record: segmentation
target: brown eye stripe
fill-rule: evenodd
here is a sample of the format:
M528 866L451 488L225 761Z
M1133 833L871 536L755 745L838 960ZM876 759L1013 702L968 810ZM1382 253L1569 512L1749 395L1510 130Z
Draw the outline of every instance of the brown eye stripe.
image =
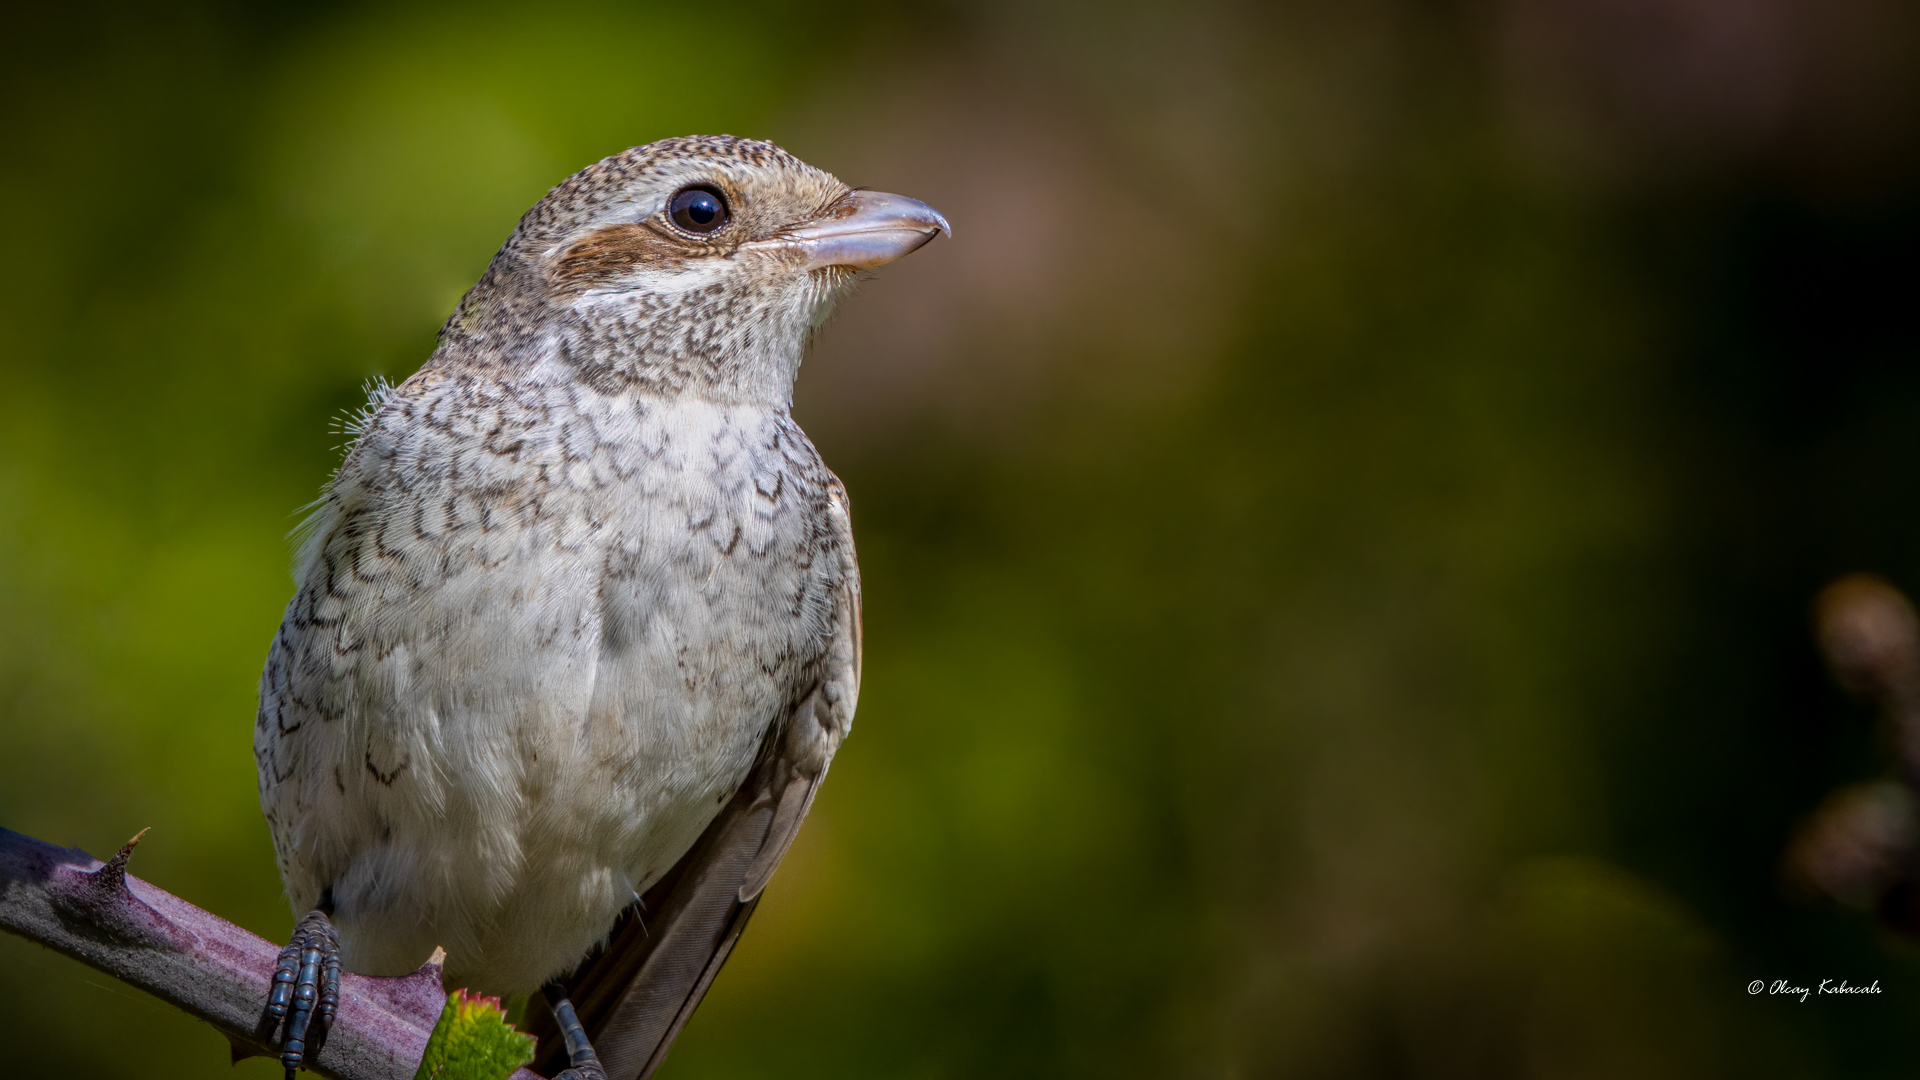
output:
M621 224L602 228L573 243L553 263L550 274L554 284L564 286L585 287L614 277L636 266L666 266L680 262L697 253L688 245L675 240L644 224Z

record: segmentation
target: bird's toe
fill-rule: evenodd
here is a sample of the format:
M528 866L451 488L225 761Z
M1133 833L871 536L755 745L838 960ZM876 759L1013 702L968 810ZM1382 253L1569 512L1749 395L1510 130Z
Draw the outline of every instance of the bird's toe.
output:
M317 908L298 922L290 942L278 956L266 1012L276 1020L284 1020L281 1059L289 1080L305 1065L308 1052L322 1039L337 1013L341 972L339 937L326 912Z

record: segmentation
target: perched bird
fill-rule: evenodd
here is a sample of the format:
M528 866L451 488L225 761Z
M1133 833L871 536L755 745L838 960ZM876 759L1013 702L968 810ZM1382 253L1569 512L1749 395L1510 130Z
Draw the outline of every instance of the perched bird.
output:
M297 925L269 997L290 1079L337 1011L339 972L406 974L443 945L448 984L505 994L544 992L567 1080L630 1080L650 1074L723 961L798 828L854 713L860 671L860 591L846 493L789 413L804 344L858 272L912 252L949 226L925 203L850 187L767 142L704 135L664 140L616 154L563 181L527 213L444 326L432 358L408 380L374 393L343 463L304 528L293 596L264 666L255 741L261 800Z

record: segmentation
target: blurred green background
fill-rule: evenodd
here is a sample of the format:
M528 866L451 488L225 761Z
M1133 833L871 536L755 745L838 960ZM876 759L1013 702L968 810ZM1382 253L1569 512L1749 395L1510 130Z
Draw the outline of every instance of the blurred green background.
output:
M332 468L365 379L407 375L521 212L564 175L628 145L699 130L769 137L852 183L919 196L949 214L958 235L881 272L828 326L803 372L795 410L852 491L867 583L867 671L858 726L754 925L663 1077L1857 1077L1911 1075L1920 1054L1920 955L1857 914L1789 898L1777 867L1791 827L1831 788L1882 768L1868 716L1833 689L1810 642L1807 602L1836 574L1869 569L1920 586L1920 57L1914 12L1896 0L1359 0L1350 4L739 4L22 5L0 35L0 253L0 825L102 854L149 825L134 871L271 939L290 930L256 800L250 741L256 676L291 586L286 534ZM0 1073L153 1078L226 1074L226 1044L210 1029L35 945L0 937ZM1745 991L1770 979L1880 981L1882 996L1802 1002Z

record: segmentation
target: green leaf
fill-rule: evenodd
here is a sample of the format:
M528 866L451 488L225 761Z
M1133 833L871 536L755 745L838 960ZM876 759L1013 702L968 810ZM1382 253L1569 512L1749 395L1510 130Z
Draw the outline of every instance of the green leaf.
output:
M507 1020L498 998L469 994L462 988L451 993L430 1037L414 1080L504 1080L518 1067L533 1060L537 1040L519 1032Z

